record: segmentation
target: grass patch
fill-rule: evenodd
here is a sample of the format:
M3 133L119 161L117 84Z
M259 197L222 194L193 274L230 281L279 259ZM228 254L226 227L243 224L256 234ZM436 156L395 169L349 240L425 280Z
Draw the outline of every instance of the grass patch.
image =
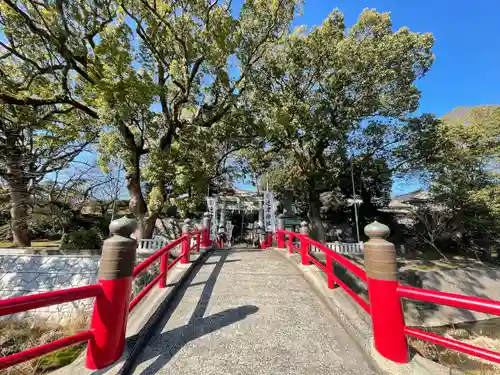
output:
M436 265L429 265L425 264L427 265L418 265L412 266L413 269L420 270L435 270L437 268Z
M76 317L66 324L50 325L43 322L31 322L31 324L24 321L0 321L0 356L7 356L13 354L69 336L84 331L88 328L88 317L87 316ZM86 343L81 343L52 352L38 358L17 365L4 370L0 370L0 375L36 375L45 374L67 365L77 359L86 347Z
M31 247L34 248L56 247L58 248L60 244L59 240L55 241L43 240L35 240L31 242ZM16 248L19 246L15 245L12 241L0 241L0 248Z
M469 375L500 375L500 365L492 363L477 357L471 356L428 342L412 338L409 338L409 344L417 353L428 359L450 368L458 369ZM480 330L469 327L469 329L456 327L452 326L428 328L424 329L425 330L472 345L488 349L496 352L500 351L500 339L497 338L495 332L483 332Z

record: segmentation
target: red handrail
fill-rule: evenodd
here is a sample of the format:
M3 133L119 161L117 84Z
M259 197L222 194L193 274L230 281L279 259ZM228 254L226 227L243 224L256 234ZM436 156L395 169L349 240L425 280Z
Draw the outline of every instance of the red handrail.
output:
M43 307L89 298L96 297L102 293L102 289L99 283L87 286L72 288L29 295L0 300L0 316L8 315Z
M78 300L100 296L103 292L100 283L86 286L42 293L12 298L4 300L0 300L0 316L8 315L37 308L49 306ZM20 352L4 357L0 357L0 370L14 365L75 344L89 340L94 338L94 333L90 330L63 338L34 348L30 348Z
M101 298L104 294L103 287L100 283L81 287L72 288L12 298L4 300L0 300L0 316L8 315L34 309L88 298L97 297ZM0 357L0 370L20 363L78 343L96 339L93 329L70 336L65 337L55 341L17 353L4 357ZM154 263L164 256L168 257L169 250L189 239L189 234L185 233L182 236L163 247L135 267L133 273L133 277L135 278L145 271ZM186 255L183 250L179 256L172 262L165 267L165 272L158 275L132 300L129 306L129 313L171 268ZM198 250L201 237L199 229L192 232L196 237L196 245L185 247L190 251L195 249Z
M183 234L183 235L161 248L152 255L137 265L134 269L133 273L133 277L135 278L145 271L154 263L161 258L161 256L166 254L170 250L181 243L186 237L187 239L187 234Z
M446 347L467 354L491 361L496 363L500 363L500 353L468 344L462 342L454 339L448 338L413 328L405 327L405 334L412 337Z
M160 287L165 287L165 279L167 272L186 256L185 251L190 252L199 249L201 237L199 234L201 230L194 230L189 233L183 233L180 237L161 248L152 255L143 261L134 268L133 277L135 278L144 272L153 264L161 258L165 258L162 261L162 268L159 274L142 289L132 300L129 305L129 313L135 308L146 295L150 292L153 287L161 281L163 284L160 283ZM182 243L180 254L171 263L167 264L168 259L168 254L170 250L181 243ZM183 246L187 243L183 241L190 241L191 235L192 234L196 235L196 242L192 247L188 242L186 246ZM163 264L165 261L166 267Z
M489 314L500 315L500 302L487 299L437 291L401 285L398 285L397 292L399 297L442 305L471 310ZM457 340L445 337L406 326L404 329L406 335L410 336L455 350L460 352L491 361L496 363L500 363L500 353L461 342Z
M72 345L90 340L94 338L94 335L92 331L88 330L80 333L57 340L43 345L32 348L4 357L0 357L0 370L41 356L49 353Z
M137 294L130 303L129 306L129 314L135 307L148 293L160 280L163 276L163 274L159 273L153 280L144 287L142 291Z
M326 254L332 257L332 259L336 261L363 281L367 283L367 279L366 272L364 270L336 252L330 249L325 245L311 239L309 239L310 244L316 247L322 251Z
M344 257L319 242L313 240L305 235L287 231L278 231L278 233L289 237L289 241L288 245L290 252L295 251L301 253L303 249L294 246L290 239L294 237L299 238L301 241L306 240L309 246L314 246L325 253L327 260L335 261L366 283L367 281L367 276L365 271ZM330 263L330 268L324 265L308 253L302 255L307 257L307 263L312 263L318 267L323 272L327 275L329 288L333 288L334 286L331 280L342 288L370 315L370 305L353 291L352 289L336 276L333 271L333 267Z
M314 240L307 238L309 243L319 249L334 260L340 264L345 268L351 272L363 281L367 283L367 278L366 273L364 270L336 252L330 249L323 244ZM302 235L294 232L282 231L285 235L293 236L300 239ZM294 250L299 251L301 250L293 246Z
M489 314L500 315L500 302L488 299L460 295L458 294L448 293L420 288L418 288L407 286L399 285L397 291L400 297L426 302L444 305L481 312Z

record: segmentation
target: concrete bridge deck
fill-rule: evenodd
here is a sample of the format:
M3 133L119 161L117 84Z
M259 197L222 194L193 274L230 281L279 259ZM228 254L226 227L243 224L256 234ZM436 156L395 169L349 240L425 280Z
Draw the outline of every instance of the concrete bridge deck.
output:
M160 374L193 374L198 375L221 374L233 375L244 374L306 374L310 375L329 374L379 374L378 370L352 339L306 281L301 271L273 250L257 250L241 247L230 250L218 250L213 253L181 292L161 322L160 329L151 339L137 360L133 374L141 375Z

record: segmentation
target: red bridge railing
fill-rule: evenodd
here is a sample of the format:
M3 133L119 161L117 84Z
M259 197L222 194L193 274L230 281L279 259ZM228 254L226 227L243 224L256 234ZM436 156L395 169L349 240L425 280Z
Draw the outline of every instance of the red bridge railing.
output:
M389 228L376 222L370 226L366 227L365 232L371 239L364 244L366 272L348 259L309 237L307 233L298 233L281 230L277 231L277 248L288 248L289 254L300 253L302 265L313 264L326 274L329 289L333 289L336 284L343 288L371 317L375 347L379 353L391 361L399 363L407 363L409 359L409 346L405 337L409 336L443 346L456 351L491 361L500 364L500 353L411 327L405 325L404 316L401 299L403 298L481 312L500 316L500 302L492 300L401 285L397 279L397 263L394 245L385 240L389 233ZM334 274L334 261L367 284L369 304ZM311 245L324 253L326 260L324 265L309 253Z
M136 240L129 238L135 227L135 222L127 219L121 222L117 220L111 224L110 231L115 235L104 242L99 271L98 283L84 287L72 288L0 300L0 317L34 309L89 298L95 298L94 306L89 330L20 352L0 358L0 370L4 369L66 347L83 342L88 342L86 360L86 367L90 369L101 369L110 365L119 359L124 352L127 316L154 287L165 288L168 272L178 263L189 263L190 253L194 251L199 252L200 246L211 247L209 236L210 220L205 216L203 230L191 230L188 222L185 222L182 235L159 250L136 266L135 262ZM161 262L159 274L149 283L131 300L132 281L159 261ZM181 249L178 256L169 263L169 251L180 245ZM195 238L194 244L191 244L191 238Z
M4 300L0 300L0 316L4 316L43 307L99 296L103 293L99 284L77 288L73 288L19 297L12 298ZM90 340L94 337L94 330L87 330L87 331L63 338L43 345L28 349L24 351L0 358L0 370L38 357L63 348L69 346Z
M279 236L284 236L280 243L288 243L289 254L298 253L301 255L301 264L306 265L313 264L326 274L329 289L334 289L336 284L343 288L366 312L370 313L370 308L368 303L359 296L347 285L339 278L334 274L334 262L336 262L361 280L366 283L367 279L366 272L358 266L339 254L319 242L313 240L306 235L293 232L283 231L278 231L278 242L280 242ZM319 250L325 254L325 266L310 254L310 246L314 246ZM294 239L297 239L300 247L295 246Z

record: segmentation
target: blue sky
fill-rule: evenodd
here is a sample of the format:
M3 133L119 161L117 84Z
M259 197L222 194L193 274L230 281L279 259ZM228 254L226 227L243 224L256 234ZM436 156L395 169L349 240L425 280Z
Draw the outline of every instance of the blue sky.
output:
M363 8L374 8L380 11L390 11L394 28L405 26L416 32L431 32L435 38L434 53L436 57L434 65L428 75L418 82L418 86L423 93L418 113L429 112L441 116L459 106L473 106L483 104L500 104L500 0L479 0L475 1L457 0L338 0L334 1L322 0L305 0L303 16L294 21L296 25L306 24L310 26L321 23L334 8L339 8L344 15L347 27L355 23ZM410 191L419 187L418 181L394 181L393 193L398 194Z

